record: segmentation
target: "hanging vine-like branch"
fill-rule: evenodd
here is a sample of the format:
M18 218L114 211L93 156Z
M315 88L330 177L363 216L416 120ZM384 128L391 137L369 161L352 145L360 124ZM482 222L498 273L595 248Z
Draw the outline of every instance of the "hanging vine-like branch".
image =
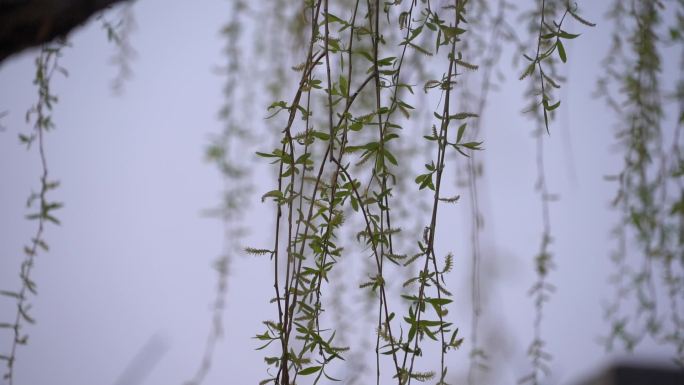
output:
M539 22L536 32L536 53L534 57L524 56L530 63L521 76L521 80L529 76L538 75L537 81L531 77L531 85L528 91L528 96L532 101L528 110L533 113L537 124L535 132L536 140L536 155L537 177L535 188L539 194L541 203L541 220L542 226L540 247L535 257L535 267L537 278L529 292L534 301L535 311L533 325L533 338L528 348L528 353L532 366L531 372L520 379L520 383L539 384L543 375L548 376L551 370L550 363L552 356L545 347L546 343L542 331L542 325L544 314L544 305L555 290L555 286L548 281L548 275L555 266L550 247L553 241L551 227L550 202L558 198L549 189L546 178L544 148L544 130L549 134L549 122L552 114L560 105L561 101L553 102L552 90L560 88L561 78L557 71L554 53L556 53L561 62L565 63L568 58L562 41L577 38L579 34L571 34L562 28L567 16L571 16L582 24L591 27L596 26L577 15L577 5L565 4L565 8L558 22L554 21L552 25L547 21L554 18L563 5L560 1L548 0L539 0L539 10L533 14Z
M19 134L19 140L29 148L36 146L40 162L41 171L40 178L40 189L38 193L31 193L27 201L27 207L33 211L25 217L30 220L37 222L36 231L28 244L24 248L24 259L21 265L19 276L21 284L18 291L0 291L0 295L16 300L16 311L14 319L11 323L0 323L0 329L11 329L13 336L9 354L0 356L0 360L6 361L7 371L4 375L10 385L14 383L14 372L18 346L28 344L28 334L22 329L28 324L36 322L30 314L31 306L29 300L31 295L37 295L37 285L32 279L31 275L38 252L47 252L49 248L44 236L45 227L49 223L60 225L59 221L55 216L55 211L62 207L61 203L49 200L48 193L59 186L59 182L51 179L48 172L48 165L46 153L45 135L55 127L51 113L54 105L58 100L57 96L51 91L51 79L55 73L67 74L65 69L59 65L60 52L67 44L61 41L43 46L36 60L36 72L34 83L38 89L38 101L26 112L26 122L34 124L30 134Z
M615 287L615 296L606 309L606 317L612 325L611 333L605 339L606 347L612 349L617 342L630 351L647 337L673 346L675 362L684 367L684 317L680 303L684 293L683 215L684 211L684 200L681 130L683 119L681 112L681 84L672 92L678 104L673 106L677 116L674 130L668 131L663 126L668 108L660 80L663 70L661 49L682 42L681 29L684 24L684 2L634 1L629 3L615 2L609 15L615 24L612 47L604 63L609 70L599 83L599 93L622 119L617 127L616 136L624 157L624 169L616 176L607 178L617 182L618 190L613 205L621 218L614 232L618 244L612 257L615 267L611 280ZM666 7L676 8L674 20L665 19ZM661 304L660 286L664 286L668 304ZM664 28L669 32L669 42L662 38L659 31ZM638 246L639 253L631 252L633 245Z

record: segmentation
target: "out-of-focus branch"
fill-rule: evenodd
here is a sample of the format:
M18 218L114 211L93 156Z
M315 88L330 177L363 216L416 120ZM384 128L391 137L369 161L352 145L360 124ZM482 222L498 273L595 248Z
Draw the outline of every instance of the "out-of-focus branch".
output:
M0 0L0 63L12 55L30 47L36 46L50 41L57 37L62 37L66 35L72 30L85 22L96 13L114 4L126 0Z

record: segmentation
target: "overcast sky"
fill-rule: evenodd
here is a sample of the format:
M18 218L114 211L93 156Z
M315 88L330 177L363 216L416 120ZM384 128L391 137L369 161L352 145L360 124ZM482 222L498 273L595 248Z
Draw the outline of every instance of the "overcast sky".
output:
M62 184L52 196L66 205L59 213L62 226L48 226L45 233L51 252L38 255L33 275L40 294L30 300L37 324L27 328L30 344L17 352L16 384L114 384L142 348L152 369L144 384L180 384L192 376L200 358L209 324L215 283L211 262L222 252L221 222L201 216L201 211L218 203L222 182L214 168L203 160L208 137L223 128L216 114L222 104L223 79L214 70L225 62L220 28L229 20L229 1L192 2L141 0L133 8L138 26L130 40L138 54L132 65L134 74L121 96L113 96L109 85L117 70L108 62L114 51L99 23L93 22L73 33L61 63L69 72L67 79L56 75L53 88L60 99L53 112L57 128L46 137L50 174ZM569 61L565 68L571 83L562 89L560 113L546 144L548 184L562 199L550 206L557 267L550 279L559 289L549 304L543 328L554 358L551 383L570 384L612 360L596 340L609 329L602 319L601 301L611 296L606 282L610 267L608 256L613 244L608 233L618 218L608 209L615 187L602 179L620 170L621 160L612 150L614 121L604 104L591 97L609 41L610 25L602 19L607 1L583 1L584 15L600 24L567 46ZM484 273L492 286L483 320L485 331L507 330L506 346L491 345L492 354L508 361L498 381L510 384L527 372L525 352L531 338L532 304L526 293L534 279L533 259L540 240L539 202L535 190L534 142L531 122L520 115L522 86L506 59L501 66L510 76L500 92L493 94L486 117L484 203L486 224ZM27 151L18 143L17 134L29 132L23 113L35 102L33 51L24 52L0 64L0 110L10 113L1 120L0 145L0 290L19 287L17 274L23 255L21 251L34 232L36 223L24 220L26 196L38 188L39 165L36 151ZM252 336L261 332L261 321L277 316L271 303L270 264L264 259L243 256L232 261L225 325L227 335L217 347L216 362L206 384L251 384L265 378L265 363ZM273 217L270 204L261 204L260 195L274 186L266 173L257 180L250 218L262 218L245 242L258 246L271 244L257 229ZM0 323L14 318L13 303L0 297ZM667 357L667 351L648 343L639 350L644 357ZM449 356L455 368L462 369L468 352L464 349ZM453 287L467 294L466 267ZM0 332L0 354L9 346L9 333ZM470 314L455 315L463 330L468 330ZM463 226L468 221L455 219L444 226ZM466 206L453 212L453 216L468 216ZM667 68L664 76L673 78L674 68ZM256 119L265 116L265 104Z

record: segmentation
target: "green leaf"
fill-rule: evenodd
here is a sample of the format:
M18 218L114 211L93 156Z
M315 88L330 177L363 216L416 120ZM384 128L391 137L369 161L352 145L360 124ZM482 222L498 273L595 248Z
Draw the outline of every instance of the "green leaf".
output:
M19 139L22 144L29 144L33 141L34 137L33 135L29 136L23 134L19 134Z
M523 73L521 75L518 80L522 80L533 73L536 65L536 61L532 61L534 62L530 63Z
M462 146L472 150L481 150L482 148L481 149L482 142L470 142L466 143L463 143Z
M463 112L459 113L452 115L449 116L449 119L462 120L469 118L473 118L478 117L478 115L474 113L466 112Z
M466 31L467 30L456 27L454 27L440 26L441 29L445 36L449 39L451 39L457 36L466 32Z
M348 95L348 82L345 76L340 75L339 79L339 83L340 89L342 96L347 97Z
M351 203L352 209L356 212L358 212L359 207L358 206L358 202L356 198L355 197L351 197Z
M282 192L278 190L272 190L263 195L261 199L263 203L267 198L272 197L277 202L284 200L284 197Z
M256 255L260 255L273 254L273 251L271 250L265 249L261 249L249 247L246 247L245 250L248 254Z
M396 166L398 166L398 164L397 160L388 150L384 149L383 150L383 154L386 159L391 163Z
M464 60L457 59L455 62L456 64L461 66L467 69L472 70L476 70L480 67L477 65L463 61Z
M387 58L379 59L378 62L378 66L392 66L394 62L396 59L396 57L385 57Z
M561 40L559 38L556 42L556 44L559 56L562 62L565 63L567 62L567 58L565 50Z
M0 295L18 299L21 299L21 297L19 293L8 291L0 290Z
M419 190L421 190L425 188L426 187L431 188L429 189L434 190L434 186L432 180L432 173L426 173L428 174L423 174L416 177L415 181L419 186Z
M451 299L445 298L425 298L425 301L431 304L437 305L440 306L446 305L453 302Z
M420 27L413 29L411 32L411 36L404 42L409 42L415 39L422 31L422 26L418 26Z
M284 101L277 101L268 106L267 110L269 111L273 109L277 109L275 112L270 115L265 118L269 119L273 117L278 114L278 113L284 109L288 109L287 103Z
M544 100L545 106L545 108L542 110L543 112L544 121L547 134L550 134L549 129L548 116L546 106L547 104L546 100Z
M23 319L25 319L28 323L33 324L35 324L35 320L33 318L28 315L27 310L22 307L23 306L18 306L19 313Z
M320 366L314 366L303 369L298 374L303 376L313 374L321 370L322 367Z
M543 103L544 105L544 109L547 111L552 111L556 109L560 106L561 101L560 100L556 103L552 105L550 105L548 104L548 100L545 99Z
M576 19L579 22L590 27L594 27L597 25L594 23L592 23L586 20L580 16L574 11L572 9L568 9L568 11L572 17Z
M448 203L455 203L460 199L460 195L456 195L456 196L445 198L439 198L439 200Z
M53 216L46 213L43 217L44 217L44 219L53 223L57 225L60 225L61 223L58 219Z
M428 91L428 89L435 88L441 86L442 82L441 81L433 80L429 80L425 83L424 88L424 92L427 93Z
M334 382L341 382L341 380L339 379L334 378L328 375L324 372L323 371L323 375L328 379Z
M466 125L468 124L464 123L460 126L459 125L457 136L456 143L460 143L461 140L465 131Z
M357 122L353 122L350 126L349 129L353 131L360 131L363 127L363 123L359 121L355 121Z
M373 62L373 58L371 54L365 51L358 51L354 53L361 55L368 60L368 61Z
M565 39L574 39L580 36L580 34L571 34L567 32L561 30L558 34L558 37Z
M261 157L267 157L265 158L274 157L280 157L279 155L266 153L261 152L257 151L256 154L257 155Z
M349 23L330 13L326 13L325 21L322 23L320 24L324 24L325 22L332 23L339 23L344 25Z
M412 325L409 330L408 335L408 341L412 341L414 337L416 332L416 328L415 325Z
M328 133L326 133L318 131L311 131L311 135L318 139L325 141L328 141L330 137Z

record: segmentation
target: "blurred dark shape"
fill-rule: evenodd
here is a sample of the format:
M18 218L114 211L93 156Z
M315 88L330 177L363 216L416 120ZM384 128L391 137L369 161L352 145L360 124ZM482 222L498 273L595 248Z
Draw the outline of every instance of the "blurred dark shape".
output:
M152 370L158 363L162 357L169 349L169 345L166 339L155 333L129 362L114 384L117 385L138 385L143 383Z
M642 363L631 362L629 363L617 363L612 365L597 375L589 379L577 383L577 385L684 385L684 368L679 368L672 366L659 365L651 363L646 364Z
M48 42L58 37L65 37L71 30L87 21L94 14L122 0L0 0L0 63L8 57L25 49Z

